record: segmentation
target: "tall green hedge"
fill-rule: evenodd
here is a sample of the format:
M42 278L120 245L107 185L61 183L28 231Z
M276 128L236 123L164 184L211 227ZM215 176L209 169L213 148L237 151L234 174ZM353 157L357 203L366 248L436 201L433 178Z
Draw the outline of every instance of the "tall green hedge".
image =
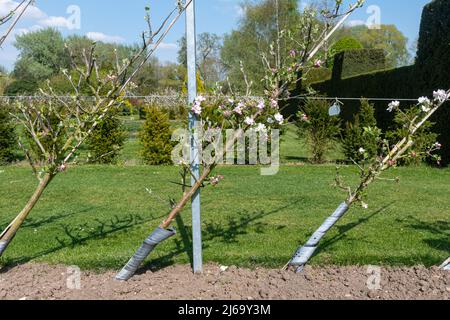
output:
M386 59L384 51L380 49L355 49L353 50L349 50L336 54L334 59L333 78L338 79L346 78L379 70L382 70L386 68Z
M423 9L416 65L372 73L346 78L343 66L341 71L336 64L332 80L314 84L313 89L330 96L365 98L409 98L413 99L423 96L431 96L433 91L437 89L450 89L450 0L434 0ZM450 165L450 137L448 133L450 129L450 103L446 104L435 115L431 120L436 123L435 132L439 134L438 141L444 145L441 154L444 164ZM393 116L386 111L388 101L374 101L378 126L386 131L393 124ZM358 110L359 101L346 102L342 115L345 121L351 121ZM404 107L408 107L408 103L403 103Z

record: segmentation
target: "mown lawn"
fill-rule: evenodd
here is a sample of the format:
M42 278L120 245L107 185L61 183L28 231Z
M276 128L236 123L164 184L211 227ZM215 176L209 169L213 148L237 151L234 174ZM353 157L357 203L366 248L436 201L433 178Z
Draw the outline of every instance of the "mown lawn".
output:
M120 268L153 228L159 224L168 210L168 198L180 196L179 187L169 182L178 180L178 169L172 167L118 166L83 166L73 168L55 179L1 260L2 265L32 261L69 264L91 269ZM335 166L295 166L285 165L277 176L261 177L257 167L224 167L217 170L226 177L218 187L205 189L202 194L203 235L205 261L212 261L227 265L282 267L298 248L346 196L332 187ZM392 178L398 176L402 178L400 185L384 180L377 182L369 192L369 210L355 207L325 239L317 256L312 259L312 264L331 264L434 265L440 263L450 255L450 169L413 168L397 168L387 175ZM32 192L36 183L27 167L0 167L0 226L4 228L23 206ZM190 262L190 213L188 207L178 222L178 235L159 247L147 262L158 266ZM355 182L355 167L345 167L342 173ZM144 188L152 189L153 194L149 195Z

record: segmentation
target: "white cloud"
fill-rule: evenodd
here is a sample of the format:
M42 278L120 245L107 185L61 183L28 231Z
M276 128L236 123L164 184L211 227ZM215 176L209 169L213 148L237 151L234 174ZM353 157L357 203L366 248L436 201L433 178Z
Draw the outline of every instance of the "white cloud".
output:
M159 46L160 49L169 50L176 50L178 49L178 45L174 43L166 43L162 42Z
M359 26L367 24L366 23L366 22L362 20L351 20L346 23L346 26L351 27Z
M86 37L90 39L95 41L99 41L107 43L121 43L125 41L125 39L119 36L115 36L107 35L101 32L88 32L86 35Z
M62 17L51 16L41 20L40 19L38 23L43 26L47 27L60 28L64 28L71 29L72 23L72 22L67 19L68 18Z
M9 0L0 0L0 16L4 16L8 14L17 7L20 3L21 2ZM23 18L26 19L42 19L46 17L47 15L37 7L33 5L31 5L26 11L24 14Z

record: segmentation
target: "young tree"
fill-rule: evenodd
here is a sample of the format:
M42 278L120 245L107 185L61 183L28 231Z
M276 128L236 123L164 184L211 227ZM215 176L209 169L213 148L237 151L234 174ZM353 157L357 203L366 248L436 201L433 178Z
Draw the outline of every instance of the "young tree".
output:
M142 153L145 163L152 165L163 165L172 163L171 157L173 148L172 135L173 130L172 130L168 115L155 105L145 107L145 120L139 135L140 140L143 148Z
M297 123L299 137L304 138L309 147L313 155L312 162L316 164L321 164L325 162L325 156L327 151L329 151L337 140L340 132L341 131L339 118L330 116L329 113L329 103L325 100L314 100L308 99L298 114L298 119L300 119Z
M415 144L416 135L422 126L426 125L430 118L444 103L450 99L450 91L438 90L433 93L433 100L425 97L420 98L418 103L413 113L404 113L399 109L400 103L396 100L389 105L388 111L392 112L395 110L403 120L404 127L408 129L404 131L402 139L396 144L392 146L385 140L379 139L380 148L383 152L378 157L374 159L366 166L360 166L360 183L354 188L345 185L341 177L338 172L335 185L345 191L348 195L346 199L312 236L305 245L299 248L287 265L297 267L297 271L302 271L317 249L321 240L327 233L348 211L353 204L360 203L365 208L369 207L364 201L364 197L367 190L372 183L379 179L382 174L396 165L399 160L412 157L412 151ZM427 155L437 161L441 161L439 157L433 154L434 151L438 150L442 147L438 142L422 150L414 150L415 154L419 152Z
M0 235L0 256L2 255L48 186L58 174L67 170L80 147L89 139L96 128L109 113L123 104L123 98L131 84L134 77L153 54L173 26L179 19L192 0L188 0L184 5L180 0L177 5L164 21L161 27L153 33L148 15L149 31L141 35L144 40L141 49L135 55L117 64L114 71L104 76L100 73L96 61L95 44L88 50L82 51L84 65L76 64L77 59L71 54L72 67L75 72L75 76L66 70L63 71L71 85L73 90L72 95L66 99L59 96L51 87L40 90L40 96L35 99L16 100L15 106L16 110L12 114L16 119L28 132L39 157L35 159L21 142L20 144L28 160L39 183L34 193L24 208L5 230ZM91 91L92 99L85 99L82 90L83 86L87 86Z

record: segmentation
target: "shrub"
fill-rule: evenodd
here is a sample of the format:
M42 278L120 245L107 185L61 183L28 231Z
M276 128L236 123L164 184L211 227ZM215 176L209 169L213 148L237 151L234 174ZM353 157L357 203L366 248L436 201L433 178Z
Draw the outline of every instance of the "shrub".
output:
M95 129L87 142L87 145L90 153L88 162L106 164L115 163L126 139L126 132L123 127L121 120L118 118L116 110L102 120Z
M329 103L325 100L307 100L301 111L297 115L299 119L297 123L299 137L304 138L306 141L313 155L312 161L315 163L325 163L325 153L332 148L340 133L340 120L336 117L331 117L329 114Z
M327 67L332 68L333 68L334 62L334 58L336 54L349 50L359 49L363 49L364 48L362 44L356 38L349 36L342 38L333 44L328 51Z
M171 164L171 154L175 143L171 142L172 132L171 126L168 115L159 108L155 106L147 106L145 109L146 117L142 129L139 135L140 140L143 147L142 154L145 163L152 165L158 165Z
M414 156L399 160L398 163L400 165L418 165L422 163L429 158L425 151L430 149L437 141L438 135L432 131L435 124L431 122L427 122L416 133L414 141L415 141L411 154L414 154ZM404 123L402 114L397 114L394 120L394 124L391 130L386 133L386 137L391 145L399 140L399 138L404 137L408 130L407 128L404 128L402 124ZM416 114L413 106L405 111L407 118L413 118Z
M8 110L5 106L0 105L0 164L10 163L16 160L16 152L15 154L17 143L17 138L15 132L15 126L13 125L11 117Z
M365 160L374 158L377 154L378 144L377 142L381 132L377 127L377 122L376 122L374 105L369 103L366 99L361 100L360 111L355 116L353 122L346 122L346 126L344 131L344 135L342 141L344 154L348 160L352 160L359 163Z

